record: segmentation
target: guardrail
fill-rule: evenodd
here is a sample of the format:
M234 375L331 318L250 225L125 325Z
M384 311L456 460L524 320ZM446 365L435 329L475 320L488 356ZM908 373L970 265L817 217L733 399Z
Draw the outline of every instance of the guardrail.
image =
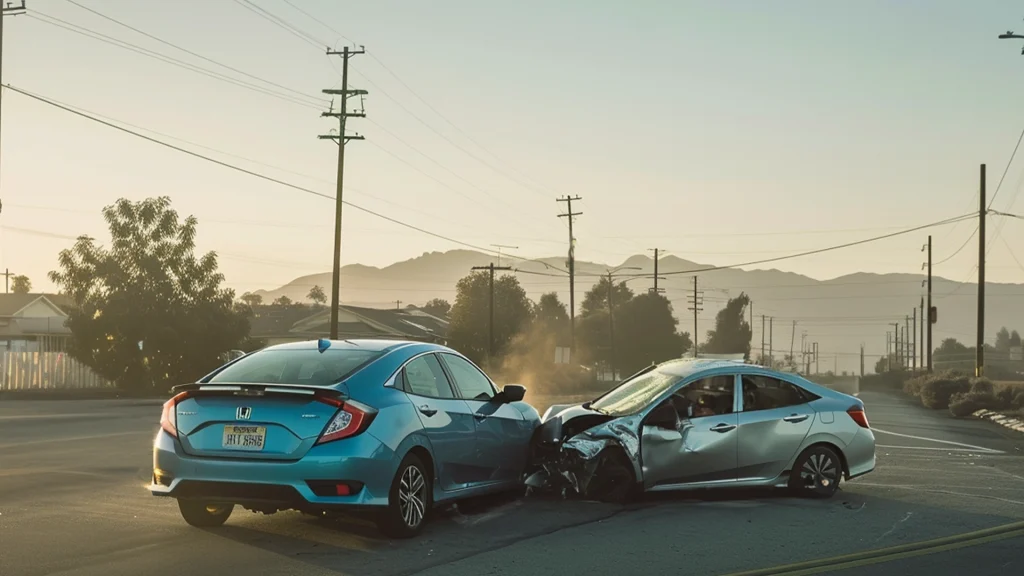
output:
M83 363L62 352L3 352L0 356L0 391L27 390L63 390L113 388L113 383L98 375L90 368Z

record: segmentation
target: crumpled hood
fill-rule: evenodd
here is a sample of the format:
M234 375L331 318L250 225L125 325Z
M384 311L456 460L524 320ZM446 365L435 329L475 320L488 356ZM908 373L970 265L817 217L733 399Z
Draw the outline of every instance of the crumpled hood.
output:
M561 405L553 405L547 409L541 419L542 424L554 417L560 417L564 422L583 415L598 415L601 413L585 408L580 404L576 405L565 404Z

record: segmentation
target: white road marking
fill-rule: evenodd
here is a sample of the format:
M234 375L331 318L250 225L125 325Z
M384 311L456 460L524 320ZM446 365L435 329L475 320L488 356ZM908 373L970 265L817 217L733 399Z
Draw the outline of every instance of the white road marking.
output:
M902 489L944 494L962 496L999 501L1024 506L1024 501L1013 500L994 496L946 490L933 489L918 485L902 485L892 484L870 483L857 482L856 486L876 487L883 488Z
M21 420L50 419L81 418L99 418L103 417L114 416L114 414L108 413L71 413L67 414L50 414L28 415L22 415L0 416L0 421Z
M876 444L876 448L895 449L917 450L951 452L959 452L972 453L983 452L987 454L1005 454L1005 452L991 449L978 449L956 448L926 447L887 445Z
M886 434L894 436L931 442L973 449L973 450L991 453L1004 453L1004 452L997 450L982 447L963 443L942 440L918 436L904 434L887 431L876 428L872 428L872 432Z
M132 435L139 435L143 434L152 435L155 433L151 430L141 431L124 432L85 436L55 438L42 440L38 440L0 445L0 450L9 448L13 448L31 445L55 443L62 443L75 441L90 440Z

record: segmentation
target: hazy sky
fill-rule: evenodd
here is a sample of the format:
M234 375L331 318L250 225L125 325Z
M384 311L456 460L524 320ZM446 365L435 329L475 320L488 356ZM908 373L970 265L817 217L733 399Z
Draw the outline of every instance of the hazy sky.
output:
M349 124L368 140L348 145L347 200L473 245L516 245L524 256L564 254L567 234L555 196L579 193L578 258L614 263L655 246L696 262L729 264L837 244L977 210L978 164L988 163L990 197L1024 125L1022 41L997 40L997 33L1023 26L1020 3L1005 1L716 2L652 1L408 1L290 0L370 52L352 59L352 87L367 89L366 118ZM308 107L232 85L35 20L46 15L247 81L255 82L123 28L62 0L28 0L30 15L5 19L3 82L112 118L276 167L209 154L332 195L337 147L315 137L335 126L319 115L321 90L339 85L341 61L232 0L76 0L83 5L218 62L308 95ZM200 248L218 251L229 283L240 291L276 287L299 275L331 269L332 202L187 157L6 91L3 96L0 266L30 276L37 288L52 289L45 275L78 233L107 237L99 209L120 197L170 196L180 213L198 216ZM460 247L347 208L342 261L381 266L426 252ZM859 271L914 272L920 270L925 233L767 266L822 278ZM989 276L991 281L1024 281L1005 239L1024 263L1024 221L992 219ZM281 0L250 0L323 42L339 47L348 42ZM1023 213L1024 150L996 198L995 209ZM936 262L957 250L975 228L974 222L934 230ZM973 243L935 271L956 281L972 278L978 247Z

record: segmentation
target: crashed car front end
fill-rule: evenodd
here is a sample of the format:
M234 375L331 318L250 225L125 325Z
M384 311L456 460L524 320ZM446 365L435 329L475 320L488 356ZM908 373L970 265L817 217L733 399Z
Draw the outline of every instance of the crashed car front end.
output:
M533 491L555 493L565 497L577 497L596 500L620 500L633 491L640 477L640 444L639 439L640 415L617 418L592 410L584 406L554 406L547 411L533 438L530 467L525 484Z

